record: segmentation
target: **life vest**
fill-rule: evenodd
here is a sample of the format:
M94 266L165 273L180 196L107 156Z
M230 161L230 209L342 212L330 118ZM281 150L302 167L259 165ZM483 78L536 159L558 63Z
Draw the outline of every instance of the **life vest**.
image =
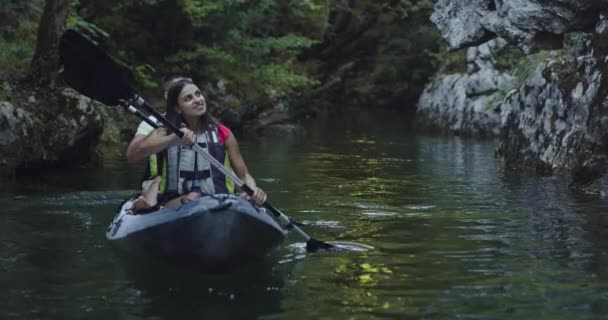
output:
M150 179L159 175L162 177L159 194L168 196L175 195L183 195L189 193L196 185L204 194L231 193L235 192L233 182L201 155L188 146L178 145L168 148L160 153L150 156L148 166L149 172L143 180ZM228 128L220 124L211 124L208 130L196 135L196 143L204 150L230 170L230 163L225 146L225 142L231 132Z

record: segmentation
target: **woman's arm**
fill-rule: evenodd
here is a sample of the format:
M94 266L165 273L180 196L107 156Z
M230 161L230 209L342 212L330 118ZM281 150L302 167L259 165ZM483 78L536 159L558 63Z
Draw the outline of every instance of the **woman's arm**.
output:
M254 179L249 173L246 165L240 151L237 140L231 132L229 134L225 142L227 152L230 159L230 163L237 176L255 192L252 197L259 205L265 202L267 197L266 193L262 189L258 188Z
M128 162L131 163L136 162L140 159L137 155L140 151L141 144L147 135L136 134L130 142L127 148L126 153L126 157Z
M166 130L162 128L154 130L147 135L137 135L133 138L128 147L126 153L128 162L136 162L144 159L165 149L174 143L178 143L180 139L174 134L167 135Z

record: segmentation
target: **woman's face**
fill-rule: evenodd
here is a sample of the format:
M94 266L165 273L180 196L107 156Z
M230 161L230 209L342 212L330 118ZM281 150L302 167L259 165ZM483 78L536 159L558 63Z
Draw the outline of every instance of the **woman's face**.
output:
M180 93L177 99L177 105L176 109L177 113L181 113L185 116L200 116L206 113L206 102L200 90L196 85L192 84L186 84Z

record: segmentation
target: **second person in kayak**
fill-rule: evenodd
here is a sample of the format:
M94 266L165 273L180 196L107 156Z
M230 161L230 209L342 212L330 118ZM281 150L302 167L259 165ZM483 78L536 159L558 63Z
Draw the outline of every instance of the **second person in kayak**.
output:
M156 129L145 137L136 150L131 151L133 160L149 158L149 178L162 177L159 184L159 201L165 206L177 205L186 199L192 200L205 194L230 193L234 192L233 183L225 175L201 155L192 149L192 145L196 143L218 161L234 171L238 177L254 191L251 199L260 204L266 202L266 195L264 191L256 186L255 181L249 172L240 152L237 140L229 129L212 118L209 114L204 96L198 87L189 78L174 82L168 89L165 117L179 128L184 134L183 139L163 128Z

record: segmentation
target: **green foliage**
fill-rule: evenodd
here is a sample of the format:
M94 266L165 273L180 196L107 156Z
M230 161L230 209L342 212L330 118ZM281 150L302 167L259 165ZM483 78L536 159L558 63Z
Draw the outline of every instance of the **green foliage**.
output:
M509 45L494 56L496 68L513 76L514 80L504 88L501 89L505 94L524 85L529 78L540 64L551 59L558 59L571 56L572 46L567 45L563 48L559 50L547 51L549 50L542 50L534 54L526 55L517 47Z
M433 4L431 0L412 0L408 1L356 1L352 2L332 1L332 9L331 26L325 34L325 44L329 46L336 42L335 52L343 50L347 56L342 63L360 56L368 60L358 64L355 77L359 77L363 86L406 84L411 90L413 95L422 88L429 78L438 68L439 63L435 63L438 58L434 54L444 47L436 29L428 19L433 9Z
M319 83L318 82L300 74L298 74L283 65L275 64L268 64L256 69L253 75L254 78L265 84L267 88L279 89L290 92L299 88L307 88Z
M76 15L71 15L68 18L68 27L89 35L93 35L96 38L103 38L107 39L111 36L106 32L94 24L86 21L82 20L82 18Z
M182 1L182 9L183 11L189 19L193 26L197 27L206 26L209 19L208 18L212 17L221 13L226 5L234 4L237 1L204 1L206 2L198 1Z
M428 20L433 5L431 0L407 0L384 2L373 1L299 0L106 0L72 0L68 26L91 34L107 52L132 67L139 88L155 90L160 79L168 73L190 74L199 84L214 83L223 78L231 92L238 92L241 99L252 100L297 93L318 84L300 60L302 52L309 54L332 39L332 32L338 32L347 39L354 36L362 45L344 48L344 54L352 59L362 57L369 60L364 68L356 67L369 83L411 82L422 85L437 67L439 60L450 60L443 54L438 33ZM7 33L5 28L0 30L0 74L14 72L27 66L33 49L37 19L45 0L22 1L4 0L10 2L9 9L21 13L22 21ZM349 13L347 28L338 30L334 16ZM29 30L19 37L28 41L18 41L15 35L20 28Z
M241 38L240 42L243 46L244 50L248 51L249 54L257 56L262 56L275 53L276 54L285 54L291 56L297 54L302 49L309 47L316 42L305 37L289 34L288 35L277 37L255 38L251 39Z
M307 73L306 68L297 58L300 54L326 38L330 22L330 11L339 12L345 3L340 1L304 0L182 0L178 1L162 0L72 0L68 25L92 35L111 55L131 66L140 88L154 90L163 76L169 73L189 74L199 83L214 83L221 79L226 80L229 90L239 93L243 99L250 100L298 92L319 83ZM432 0L411 0L390 2L360 1L350 3L351 8L342 8L353 12L355 25L377 15L377 22L362 38L376 39L382 43L369 73L372 82L424 81L434 66L427 62L434 58L424 48L436 46L437 38L436 31L428 27L428 16L432 8ZM27 66L33 49L36 19L23 19L30 22L29 45L0 38L0 52L2 72L12 73ZM44 4L43 0L30 1L28 5L16 0L4 0L10 2L12 10L39 14Z
M154 74L155 70L149 65L137 65L132 68L134 74L135 80L145 88L153 88L157 86L157 81L154 80Z
M503 72L507 72L511 70L521 62L525 58L525 54L517 47L512 45L508 45L493 56L495 63L496 69Z
M191 50L182 50L167 58L166 62L171 66L175 66L171 70L178 72L180 68L191 69L193 64L200 64L204 62L209 65L209 68L215 71L219 71L218 66L237 64L238 59L225 49L218 46L208 47L197 45Z
M116 56L134 68L136 77L142 87L154 87L156 82L167 73L189 74L199 83L215 82L224 78L232 90L236 90L252 99L263 98L268 92L276 91L284 94L315 83L295 62L298 54L319 40L311 37L320 35L320 27L309 28L313 21L318 25L319 15L326 10L326 2L321 0L289 1L261 0L257 1L239 0L184 0L176 2L165 0L151 1L133 0L100 2L91 0L79 0L77 11L81 26L99 33L99 29L111 36L104 45Z
M427 51L427 54L431 57L430 61L437 70L440 70L440 73L446 74L465 73L466 71L466 49L460 50L453 52L448 51L447 46L443 45L438 51Z
M0 79L14 79L19 77L27 71L32 57L34 53L34 48L36 44L36 29L37 25L30 21L25 20L19 23L19 25L6 36L0 37Z
M7 1L6 6L0 9L0 41L0 80L14 80L22 76L28 69L33 53L36 41L37 25L37 20L42 12L43 1Z
M0 37L0 78L5 79L18 76L25 71L33 54L33 44L24 42L8 41Z
M565 35L564 42L564 49L562 49L568 51L575 50L579 50L584 48L586 44L586 42L590 40L590 35L586 33L578 32L572 32L574 33L569 33Z
M521 87L528 79L536 69L538 65L551 59L560 60L569 60L571 56L576 56L577 52L583 49L589 36L583 33L570 33L565 36L563 48L556 50L542 50L534 54L526 55L518 48L510 45L501 51L497 53L494 57L497 69L510 74L515 78L513 82L502 90L506 92Z
M515 87L518 87L527 81L527 80L538 66L541 63L546 61L550 59L553 54L549 51L538 51L540 52L527 56L522 56L519 60L509 72L512 75L517 79Z

